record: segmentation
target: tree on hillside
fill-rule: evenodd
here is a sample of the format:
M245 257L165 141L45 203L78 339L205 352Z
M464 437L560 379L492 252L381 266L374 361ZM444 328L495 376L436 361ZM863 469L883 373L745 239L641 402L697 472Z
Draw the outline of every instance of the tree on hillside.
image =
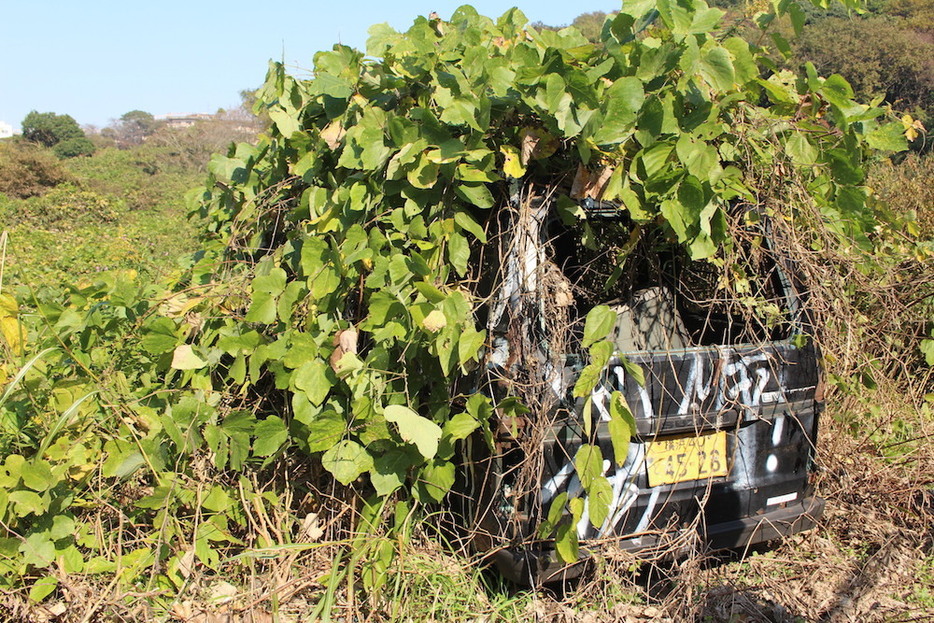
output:
M602 11L595 11L578 15L570 25L576 27L591 43L599 43L604 22L608 14ZM529 26L536 30L558 31L565 27L546 24L540 21L530 22Z
M579 15L572 21L571 25L577 28L586 38L592 42L596 42L600 41L603 24L608 14L600 10Z
M94 146L74 119L69 115L60 115L52 112L40 113L32 110L24 119L21 125L24 138L28 141L54 149L55 153L62 158L72 157L80 155L88 155L94 152Z
M105 135L114 139L119 147L127 147L140 144L157 130L160 125L151 113L140 110L132 110L121 116L119 120L112 123L105 131Z
M84 132L73 118L69 115L59 115L51 112L41 113L34 110L25 117L21 124L23 136L26 140L48 147L52 147L58 143L67 140L84 136Z

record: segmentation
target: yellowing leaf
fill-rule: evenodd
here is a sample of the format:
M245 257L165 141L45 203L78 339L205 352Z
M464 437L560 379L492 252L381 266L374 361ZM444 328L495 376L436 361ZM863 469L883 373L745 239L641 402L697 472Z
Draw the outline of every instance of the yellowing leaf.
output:
M428 331L433 333L439 331L444 328L447 324L446 318L442 312L438 310L432 310L425 318L422 323L423 327Z
M23 351L23 345L25 332L24 328L17 319L19 310L17 302L12 296L5 294L0 294L0 335L13 352L14 354L21 355Z
M523 164L519 150L513 146L509 145L502 145L500 150L504 157L503 171L507 177L518 179L524 176L526 172L526 168Z
M191 370L203 368L207 363L193 352L192 345L184 344L179 346L174 350L171 368L179 370Z
M0 317L0 334L6 343L15 354L20 355L23 353L23 337L25 332L22 326L15 317Z
M0 317L16 317L19 311L17 302L13 297L7 294L0 294Z
M920 134L920 133L925 131L924 125L918 120L913 119L912 115L906 114L901 117L901 121L905 131L905 136L908 141L914 141Z

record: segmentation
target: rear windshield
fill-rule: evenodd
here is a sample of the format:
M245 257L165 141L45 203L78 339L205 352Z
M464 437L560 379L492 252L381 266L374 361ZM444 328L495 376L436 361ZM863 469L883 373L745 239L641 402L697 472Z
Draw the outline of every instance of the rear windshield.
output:
M558 222L549 227L552 260L573 294L573 316L580 320L575 324L579 331L584 316L594 305L608 305L618 314L614 337L620 352L668 350L715 345L735 345L780 341L790 338L796 323L797 304L786 267L780 266L773 243L760 227L747 233L746 239L728 263L720 259L692 261L680 245L669 243L660 234L650 235L627 223L607 220L589 222L590 234L586 237ZM581 239L593 241L586 246Z

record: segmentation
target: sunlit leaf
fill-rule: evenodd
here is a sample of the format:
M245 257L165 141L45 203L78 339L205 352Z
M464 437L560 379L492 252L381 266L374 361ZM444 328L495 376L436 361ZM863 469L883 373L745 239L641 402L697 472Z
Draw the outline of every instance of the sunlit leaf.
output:
M414 444L425 459L433 458L437 452L438 444L442 434L442 429L436 424L430 420L421 416L411 409L401 405L390 405L385 408L384 415L386 420L397 425L399 433L403 440Z

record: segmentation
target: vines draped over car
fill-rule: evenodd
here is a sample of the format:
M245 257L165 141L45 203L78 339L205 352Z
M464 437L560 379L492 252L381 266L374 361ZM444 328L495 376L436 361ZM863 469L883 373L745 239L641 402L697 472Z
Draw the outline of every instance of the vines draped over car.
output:
M182 374L187 384L242 393L261 382L264 372L286 398L263 423L278 433L264 449L274 453L290 443L321 456L325 468L344 485L364 476L379 497L406 486L420 502L438 502L454 483L453 445L487 423L494 404L479 394L457 397L455 380L483 362L488 336L476 313L484 305L473 264L499 211L508 206L518 187L548 189L561 218L580 227L585 245L595 245L585 213L567 195L614 202L638 225L659 227L696 258L717 262L732 249L727 212L753 214L788 195L782 186L803 190L831 228L852 239L871 231L874 220L860 166L869 148L905 149L904 127L886 122L883 110L853 102L851 89L839 75L821 79L809 65L799 74L771 69L761 50L719 30L722 12L697 1L627 3L604 27L601 45L592 44L574 29L535 32L516 9L493 21L464 6L448 21L422 17L403 35L382 24L371 28L367 55L342 45L316 55L314 77L301 81L273 63L256 105L274 121L271 133L256 145L241 145L212 160L210 184L194 199L211 224L211 250L195 270L195 280L228 290L240 281L249 284L238 299L223 299L233 314L212 315L189 346L197 364ZM606 343L600 334L587 342L605 359Z
M456 445L474 434L492 437L492 415L521 411L515 399L498 403L464 382L489 354L489 285L483 285L483 252L507 211L524 197L545 197L548 211L579 232L582 246L599 246L581 199L606 202L627 215L635 238L647 229L682 247L691 258L721 266L735 247L730 222L767 215L785 219L815 212L831 234L869 246L877 216L860 167L871 150L904 150L906 129L881 109L856 102L841 76L819 77L808 64L797 73L777 68L766 53L721 27L723 12L697 0L633 0L605 23L599 45L572 29L535 31L515 8L493 21L464 5L448 20L419 17L405 34L380 24L371 28L366 53L341 45L315 55L313 76L300 80L273 62L255 107L273 122L257 144L240 144L211 159L207 184L189 196L194 212L207 220L202 250L193 260L186 279L160 299L125 275L73 293L70 304L43 302L39 310L54 338L30 365L59 371L44 391L60 403L61 423L32 441L16 440L0 478L0 509L14 533L5 551L27 551L12 563L9 578L52 565L60 544L76 568L95 538L88 529L72 530L79 511L55 488L70 478L87 486L92 469L110 483L145 475L152 486L134 506L150 524L133 559L124 556L120 569L165 561L166 583L182 583L186 554L170 543L191 527L197 561L214 568L222 546L238 547L250 516L240 505L267 503L243 477L194 494L180 484L197 469L235 475L297 452L315 457L327 475L366 499L365 516L392 499L439 503L454 485ZM583 324L583 344L596 367L609 356L607 308L596 306ZM599 448L592 445L578 456L596 522L605 481ZM80 424L91 412L113 414L121 423L114 438L89 439ZM775 14L800 18L795 4L782 2L758 19L764 33ZM103 338L122 344L119 358L104 362ZM614 442L629 443L621 405ZM195 525L174 516L181 507L197 509ZM566 531L560 551L573 558L574 536ZM18 313L13 303L2 308L12 327ZM175 469L197 457L183 475Z

